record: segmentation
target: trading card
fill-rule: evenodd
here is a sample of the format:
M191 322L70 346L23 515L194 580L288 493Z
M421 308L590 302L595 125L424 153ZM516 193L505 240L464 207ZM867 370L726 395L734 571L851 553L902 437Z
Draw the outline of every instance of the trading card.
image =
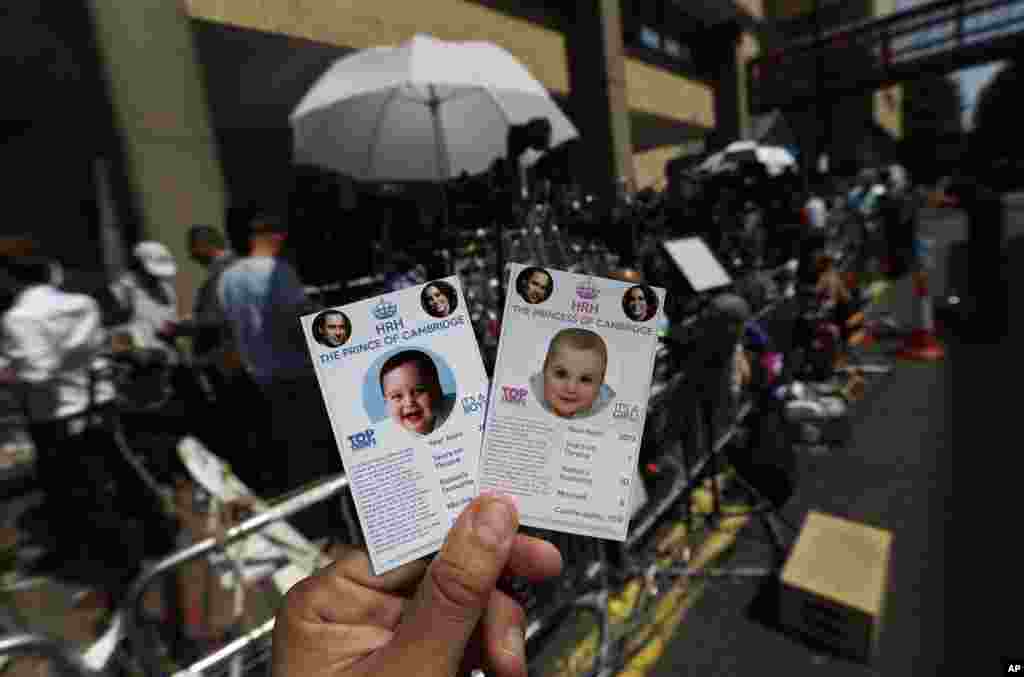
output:
M414 559L436 552L459 513L477 493L477 470L488 382L458 277L449 277L386 295L304 316L301 321L310 351L375 572L381 574Z
M624 541L632 511L633 491L650 387L658 323L663 318L665 293L659 288L510 263L509 282L480 463L480 490L496 490L517 496L523 525Z

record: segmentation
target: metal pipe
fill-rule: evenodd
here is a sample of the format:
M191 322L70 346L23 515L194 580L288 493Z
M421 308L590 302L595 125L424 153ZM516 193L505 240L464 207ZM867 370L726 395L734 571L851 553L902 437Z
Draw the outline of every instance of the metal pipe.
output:
M155 580L182 565L229 544L258 532L266 527L338 494L349 486L348 478L343 474L334 476L303 492L291 497L227 530L223 539L209 537L176 552L157 562L141 573L131 587L120 612L125 616L128 639L133 650L139 657L148 675L162 674L157 659L149 653L143 630L141 608L144 595Z
M50 637L34 633L22 632L0 637L0 656L34 654L40 654L59 663L62 672L68 672L81 677L99 677L109 674L104 670L92 670L85 664L77 650L66 642Z
M262 640L272 632L275 624L275 618L271 618L259 626L239 637L210 654L196 661L184 669L174 673L174 677L189 677L202 674L206 671L218 667L251 645Z

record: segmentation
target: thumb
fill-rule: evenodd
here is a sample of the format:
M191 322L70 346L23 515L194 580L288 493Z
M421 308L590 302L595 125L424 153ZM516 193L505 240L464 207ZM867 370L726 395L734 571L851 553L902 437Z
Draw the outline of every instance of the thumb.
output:
M443 547L428 569L405 620L398 628L393 645L402 654L393 658L407 664L411 672L401 674L442 675L456 674L469 641L485 609L508 558L518 525L518 512L513 498L499 495L485 495L477 498L464 510L449 533Z

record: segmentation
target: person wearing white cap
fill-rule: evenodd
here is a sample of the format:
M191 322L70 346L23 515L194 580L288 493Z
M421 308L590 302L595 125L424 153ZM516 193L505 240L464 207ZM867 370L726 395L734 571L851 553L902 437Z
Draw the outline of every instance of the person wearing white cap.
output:
M134 246L130 268L111 285L111 291L129 317L124 328L131 333L135 348L157 351L164 354L170 362L176 362L177 355L173 347L159 337L178 319L177 298L174 282L177 268L174 256L164 244L154 241L143 241Z

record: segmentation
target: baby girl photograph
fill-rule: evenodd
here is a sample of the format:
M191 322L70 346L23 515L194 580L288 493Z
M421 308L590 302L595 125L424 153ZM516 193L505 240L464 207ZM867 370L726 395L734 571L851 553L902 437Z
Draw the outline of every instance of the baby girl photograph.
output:
M561 418L576 419L586 418L606 409L616 392L604 382L608 364L608 349L603 337L590 330L579 328L568 328L560 331L553 337L545 359L542 371L533 375L530 380L531 391L546 410Z

